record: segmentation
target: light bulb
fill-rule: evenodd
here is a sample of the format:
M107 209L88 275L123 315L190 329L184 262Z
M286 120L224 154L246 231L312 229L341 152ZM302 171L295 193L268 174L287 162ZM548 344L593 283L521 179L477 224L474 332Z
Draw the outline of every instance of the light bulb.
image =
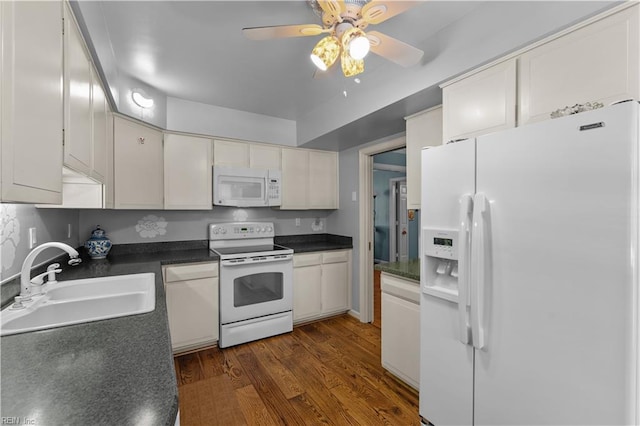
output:
M364 58L368 54L370 47L370 42L366 36L359 36L350 41L349 46L349 55L354 59L359 60Z
M137 91L133 91L131 96L132 96L133 101L139 106L146 109L149 108L153 107L155 101L151 98L146 98L144 95Z

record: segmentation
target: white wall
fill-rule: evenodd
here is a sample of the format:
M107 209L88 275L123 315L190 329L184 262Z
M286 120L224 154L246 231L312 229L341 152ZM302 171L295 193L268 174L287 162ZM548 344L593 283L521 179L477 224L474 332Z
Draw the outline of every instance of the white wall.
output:
M114 244L124 244L175 241L198 240L207 240L207 224L218 222L231 222L240 219L251 221L269 221L274 222L276 235L287 235L321 233L327 233L327 217L328 211L321 210L301 211L280 211L267 208L250 208L242 209L215 206L212 211L174 211L120 210L81 210L79 216L80 241L85 242L96 225L100 225L105 231ZM322 221L323 229L319 231L313 231L311 225L316 220ZM295 225L295 218L300 218L300 227Z
M361 259L359 249L360 236L359 231L360 222L359 217L359 204L363 195L359 193L359 153L360 149L398 138L403 134L396 134L391 136L362 144L339 153L339 179L340 183L339 194L340 209L330 212L327 218L328 233L353 237L352 266L352 310L360 312L359 298L360 284L359 268ZM356 201L352 201L352 192L356 192Z
M289 120L231 109L217 106L168 97L167 102L167 130L188 132L230 138L292 146L296 146L296 121Z
M29 228L36 227L37 245L47 242L54 241L64 242L75 248L78 244L78 210L52 209L37 209L34 205L20 204L0 204L0 282L4 282L19 273L23 262L30 251L28 243ZM62 251L55 249L47 249L36 258L34 266L61 255ZM67 224L72 224L72 233L71 238L67 238Z

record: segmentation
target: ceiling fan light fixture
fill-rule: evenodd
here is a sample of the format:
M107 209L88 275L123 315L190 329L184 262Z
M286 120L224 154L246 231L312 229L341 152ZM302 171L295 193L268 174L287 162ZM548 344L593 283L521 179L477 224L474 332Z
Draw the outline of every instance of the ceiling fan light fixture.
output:
M370 47L370 43L364 32L360 29L356 27L352 27L343 33L342 38L343 49L348 52L351 57L356 60L361 60L368 54Z
M311 60L320 70L325 71L334 64L340 54L340 45L338 41L334 36L330 35L320 40L313 49L310 56Z
M341 66L344 77L351 77L359 74L364 71L364 60L361 59L357 60L351 57L347 50L343 50L341 57Z

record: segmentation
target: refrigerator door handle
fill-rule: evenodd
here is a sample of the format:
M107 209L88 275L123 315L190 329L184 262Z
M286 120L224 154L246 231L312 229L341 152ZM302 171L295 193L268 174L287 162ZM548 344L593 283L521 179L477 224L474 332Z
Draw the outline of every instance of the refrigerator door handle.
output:
M470 304L469 297L469 280L470 272L469 268L471 235L470 223L471 223L473 208L473 200L471 194L463 194L460 199L459 222L459 238L458 261L458 311L460 331L459 340L466 345L471 343L468 308Z
M484 320L484 294L486 270L487 267L486 262L487 259L485 251L489 237L486 233L486 225L485 221L488 211L489 205L485 194L481 193L476 193L473 202L473 219L471 245L471 274L470 281L471 303L470 309L471 317L472 338L473 346L477 349L481 349L485 346L486 340L485 328L483 328Z

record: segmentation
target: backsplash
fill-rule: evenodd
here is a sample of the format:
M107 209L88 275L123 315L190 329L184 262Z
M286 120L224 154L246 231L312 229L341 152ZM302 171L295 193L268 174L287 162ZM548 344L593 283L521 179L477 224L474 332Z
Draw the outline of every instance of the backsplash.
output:
M210 223L221 222L264 221L274 222L276 235L290 235L320 233L327 233L327 218L329 211L323 210L299 211L280 211L267 208L240 208L216 206L210 211L178 211L114 210L80 210L79 215L79 226L81 243L90 236L91 231L98 225L105 230L113 244L124 244L207 239L207 228ZM296 226L296 219L299 219L300 226Z
M0 203L0 283L19 273L23 262L30 251L29 246L29 229L34 227L37 240L36 245L52 241L60 241L75 247L79 246L78 229L78 210L60 209L38 209L34 205L20 204L6 204ZM61 254L60 250L54 249L47 249L36 258L34 265L44 262ZM71 236L68 238L68 228L71 224Z

